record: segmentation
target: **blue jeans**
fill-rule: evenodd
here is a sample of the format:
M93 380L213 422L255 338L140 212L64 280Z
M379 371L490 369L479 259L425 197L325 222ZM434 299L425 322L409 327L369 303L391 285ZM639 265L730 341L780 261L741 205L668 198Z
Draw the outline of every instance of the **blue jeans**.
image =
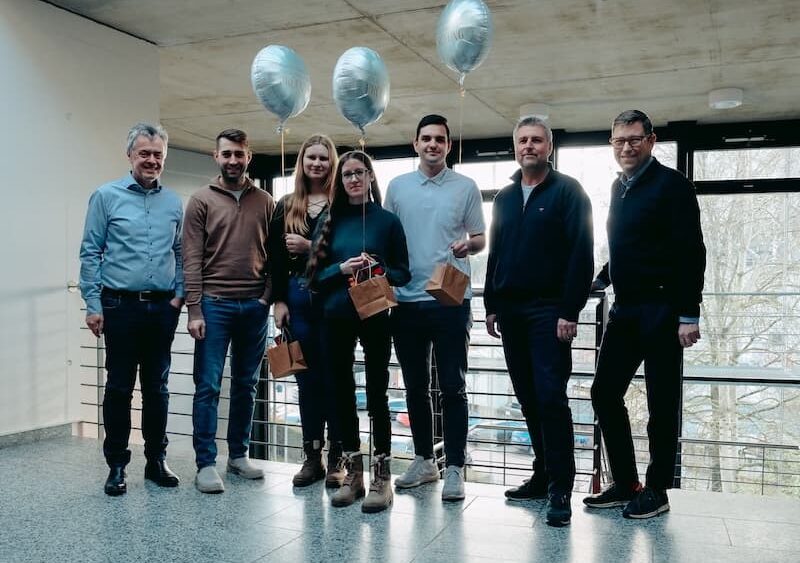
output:
M312 304L311 294L305 285L305 280L295 276L289 276L287 303L290 317L289 328L293 337L299 340L308 369L295 375L298 388L303 441L308 443L315 440L324 441L324 422L328 422L329 439L333 442L338 440L332 424L333 418L328 410L333 406L327 398L332 396L332 387L326 386L321 360L321 310Z
M534 471L547 473L550 493L569 494L573 489L575 473L573 422L567 394L567 387L572 367L570 344L557 339L558 306L525 302L499 307L498 319L508 371L525 419L535 456Z
M136 298L122 297L104 291L102 297L107 376L103 404L103 420L106 434L103 449L107 463L111 466L124 466L129 464L131 453L128 447L131 425L130 408L138 367L142 399L141 429L145 443L145 457L151 461L164 459L167 443L166 431L169 395L167 386L171 356L171 347L180 311L171 306L167 298L154 301L140 301Z
M198 469L215 464L217 452L216 442L218 407L224 364L229 345L231 349L231 379L227 439L230 459L247 456L256 394L256 386L266 345L268 308L256 299L231 299L203 296L201 306L206 325L206 337L195 342L194 365L194 382L196 388L193 403L193 441Z
M434 456L433 412L430 389L431 383L431 352L435 354L441 401L446 465L464 466L468 426L468 403L466 391L467 358L472 321L470 301L466 299L461 306L450 307L431 301L404 303L393 309L391 315L395 350L401 367L406 390L406 399L416 455L422 456L427 459Z

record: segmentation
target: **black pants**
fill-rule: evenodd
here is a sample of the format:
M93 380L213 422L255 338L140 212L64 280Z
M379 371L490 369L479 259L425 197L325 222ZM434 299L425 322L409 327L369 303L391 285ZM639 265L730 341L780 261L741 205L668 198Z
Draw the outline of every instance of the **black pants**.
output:
M153 301L140 301L134 297L122 297L105 293L102 296L107 376L103 404L104 427L106 435L103 448L107 463L111 466L123 466L129 463L131 454L128 446L131 427L131 403L138 366L142 401L141 426L145 444L145 455L148 460L164 459L167 443L166 431L169 395L167 385L171 359L171 347L180 312L170 305L168 299Z
M434 434L433 427L433 414L430 390L431 382L431 352L435 354L441 401L446 465L464 466L468 424L468 403L466 391L467 358L469 343L469 332L472 324L470 301L466 300L461 306L449 307L434 301L402 303L392 311L392 321L395 350L402 370L406 390L408 411L416 454L428 459L433 457Z
M327 318L323 320L323 358L327 377L334 392L332 400L344 451L351 452L360 450L360 435L355 393L355 382L353 370L356 339L360 340L364 354L366 378L367 409L372 422L375 454L391 454L391 425L387 393L389 378L388 366L391 352L391 339L389 327L389 316L387 311L363 320L356 318L351 319Z
M544 469L548 478L550 494L569 494L573 489L575 473L573 422L567 394L567 386L572 366L570 344L559 341L557 335L558 307L554 305L519 304L504 308L498 316L508 371L528 428L535 457L534 470L541 473Z
M673 485L679 432L682 385L682 350L678 338L679 318L672 306L660 303L625 305L615 303L610 312L607 327L602 341L595 378L591 392L593 406L602 431L614 480L623 487L639 481L628 414L624 401L624 396L639 365L644 361L649 419L647 427L650 455L645 484L661 491Z

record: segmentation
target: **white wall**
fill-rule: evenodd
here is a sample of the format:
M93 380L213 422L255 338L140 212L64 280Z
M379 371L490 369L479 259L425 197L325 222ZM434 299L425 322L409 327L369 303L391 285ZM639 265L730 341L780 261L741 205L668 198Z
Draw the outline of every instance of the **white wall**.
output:
M163 174L161 180L164 185L178 193L182 198L186 202L193 192L205 185L219 173L219 169L211 155L176 149L171 147L168 151Z
M67 282L78 278L78 250L88 195L100 183L127 173L124 145L128 128L138 120L156 121L159 114L159 55L155 47L35 0L0 0L0 98L5 132L0 138L0 157L3 163L2 200L0 207L0 332L0 435L77 420L79 408L79 384L80 344L90 341L86 332L77 330L83 319L80 296L66 291Z

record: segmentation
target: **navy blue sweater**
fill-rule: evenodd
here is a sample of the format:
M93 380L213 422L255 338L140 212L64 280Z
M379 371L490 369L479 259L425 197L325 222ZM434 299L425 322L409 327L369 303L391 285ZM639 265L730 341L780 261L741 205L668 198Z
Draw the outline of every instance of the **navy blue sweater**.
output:
M524 208L521 186L521 170L511 178L515 181L501 190L494 200L489 254L484 292L484 301L487 314L497 313L500 307L534 301L551 302L559 306L559 317L574 322L587 301L593 273L593 235L591 202L584 190L575 179L550 169L544 181L534 188Z
M680 173L653 160L627 193L618 178L612 185L611 201L607 225L609 244L609 275L618 303L631 302L665 301L674 305L678 314L683 317L698 317L704 282L706 254L700 222L699 208L693 184Z
M362 221L362 206L348 204L336 209L326 258L318 264L319 271L314 280L314 289L318 291L323 303L323 313L326 318L357 318L357 314L350 298L348 290L348 276L342 275L339 265L349 258L359 256L363 249L383 266L390 286L402 286L408 283L411 279L405 233L397 216L370 201L364 208L364 221ZM325 219L324 213L321 217L314 240L318 237Z

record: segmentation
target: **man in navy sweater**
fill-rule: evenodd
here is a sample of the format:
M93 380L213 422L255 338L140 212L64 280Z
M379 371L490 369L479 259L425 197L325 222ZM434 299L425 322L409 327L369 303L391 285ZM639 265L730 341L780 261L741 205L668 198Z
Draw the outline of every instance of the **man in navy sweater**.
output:
M513 134L516 158L521 168L513 177L513 183L498 192L494 202L489 255L484 293L487 332L492 336L502 338L507 367L528 428L535 456L533 476L520 486L506 491L506 497L513 501L548 497L547 523L555 527L570 524L571 513L570 502L575 473L573 426L566 388L572 370L571 343L577 333L578 317L587 300L593 272L593 239L591 202L581 186L575 179L554 171L547 160L552 152L552 133L548 125L538 117L526 116L518 121Z
M592 392L592 402L605 442L614 482L602 492L583 499L586 505L593 508L624 506L623 517L641 519L653 517L670 510L666 490L672 487L680 426L682 375L682 349L693 345L700 338L699 313L705 266L705 252L695 188L682 174L659 163L651 154L656 140L650 119L640 110L622 112L613 122L610 142L622 172L613 185L607 226L610 256L608 266L593 285L602 289L609 281L614 285L615 297L600 350ZM648 430L650 457L644 488L639 482L629 420L624 402L624 396L638 367L644 361L649 415Z

